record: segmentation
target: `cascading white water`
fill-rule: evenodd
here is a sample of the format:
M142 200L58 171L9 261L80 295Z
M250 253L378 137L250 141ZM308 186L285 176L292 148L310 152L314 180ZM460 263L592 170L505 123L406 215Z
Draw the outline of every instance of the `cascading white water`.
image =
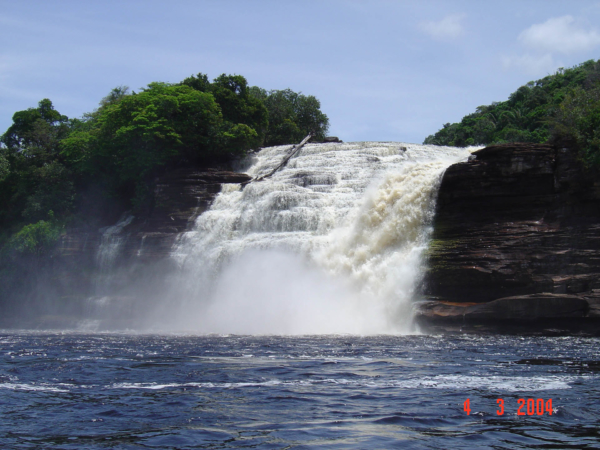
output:
M126 212L115 225L106 227L100 230L102 233L101 241L96 255L97 271L95 275L93 290L93 296L87 298L86 305L86 315L87 319L80 324L81 329L97 327L100 318L101 320L111 313L111 308L113 301L111 295L115 278L115 262L118 258L126 238L122 233L124 229L134 220L134 216Z
M133 215L125 213L115 225L106 227L101 229L102 233L101 242L96 257L99 268L101 272L105 272L111 268L118 255L121 246L123 242L122 230L130 224L134 219Z
M321 333L353 333L370 334L408 331L410 320L410 301L421 270L421 255L426 246L434 210L437 187L445 167L470 155L469 149L394 143L351 143L347 144L309 144L282 169L266 180L242 186L226 185L209 210L197 218L194 230L181 235L173 254L182 268L182 276L178 280L178 296L185 299L184 326L202 332L253 334L260 333L306 334ZM253 156L247 173L252 176L263 175L280 163L290 146L267 148Z

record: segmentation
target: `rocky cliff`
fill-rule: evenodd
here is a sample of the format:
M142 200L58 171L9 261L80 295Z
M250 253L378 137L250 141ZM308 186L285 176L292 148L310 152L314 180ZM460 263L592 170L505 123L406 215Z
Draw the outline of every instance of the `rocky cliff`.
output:
M496 328L558 328L600 330L600 185L595 176L580 165L572 151L546 145L524 144L490 146L475 152L469 161L451 166L444 174L439 192L433 238L428 253L428 267L423 286L425 301L418 305L416 318L423 326L446 329L475 327Z
M151 296L157 279L162 279L174 266L173 260L169 257L172 246L179 234L192 226L197 217L208 208L224 183L242 183L251 179L248 175L215 168L206 169L186 168L171 171L155 180L154 207L150 212L137 217L126 211L117 223L101 228L88 228L70 229L61 238L54 252L36 272L11 293L10 302L2 305L0 324L7 320L6 326L14 326L13 320L26 318L33 321L31 326L69 326L71 318L78 316L96 318L95 310L109 311L119 319L127 320L137 314L133 309L133 293ZM100 308L107 302L113 303L113 308ZM32 268L26 267L21 271L25 273Z

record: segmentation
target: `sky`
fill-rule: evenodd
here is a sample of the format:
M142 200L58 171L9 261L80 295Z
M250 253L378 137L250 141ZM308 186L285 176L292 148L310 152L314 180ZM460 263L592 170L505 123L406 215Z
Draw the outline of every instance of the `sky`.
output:
M74 0L0 0L0 134L11 125L14 112L33 107L43 98L49 98L59 112L73 118L95 109L112 88L125 85L136 91L154 81L176 83L193 74L206 73L211 80L224 73L244 75L250 84L269 89L288 89L317 97L330 120L330 134L346 141L397 141L417 144L449 122L456 122L479 106L505 100L518 86L591 59L600 60L600 0L507 0L493 2L477 0L167 0Z

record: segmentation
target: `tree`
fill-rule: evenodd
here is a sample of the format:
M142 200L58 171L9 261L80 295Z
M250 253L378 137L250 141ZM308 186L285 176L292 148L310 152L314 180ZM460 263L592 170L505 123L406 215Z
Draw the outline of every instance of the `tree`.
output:
M118 86L112 89L111 92L100 101L100 107L104 107L108 105L113 104L118 102L126 96L131 94L129 92L129 87L122 85L123 86Z
M22 221L29 222L47 218L50 211L55 211L60 214L68 214L72 209L74 197L74 188L71 171L65 165L60 153L60 142L69 132L68 118L55 110L50 100L44 98L37 107L18 112L13 115L13 123L0 140L6 147L2 152L1 160L5 161L3 174L0 178L0 223L16 224Z
M10 166L8 160L5 155L4 149L0 148L0 182L2 182L8 175L10 171Z
M210 83L206 74L200 74L186 78L181 84L189 86L198 91L212 94L215 100L220 107L223 119L223 137L226 138L222 145L232 151L239 149L244 151L262 146L268 126L268 113L262 101L252 95L245 78L240 75L230 75L222 74Z
M211 83L205 74L200 73L185 79L182 83L199 91L211 93L220 107L223 115L223 133L227 136L237 130L236 139L229 139L230 145L251 148L256 148L263 145L279 145L300 142L310 132L316 141L322 141L326 136L329 124L328 118L320 109L320 102L313 96L306 96L288 89L267 91L255 86L249 87L245 78L239 75L220 75Z
M74 127L71 134L61 142L62 156L80 170L104 182L118 197L133 198L133 203L139 207L149 202L150 183L161 169L182 164L191 165L230 159L232 155L243 155L258 138L256 131L244 123L234 123L223 120L221 109L212 93L199 91L185 84L152 83L138 94L124 95L115 101L104 104L88 122ZM232 99L231 103L234 107L239 101Z
M207 75L200 73L196 74L198 75L193 75L183 80L181 84L189 86L198 91L203 92L210 92L211 84L209 80Z
M9 243L10 248L22 254L30 254L38 257L50 250L59 238L63 230L62 226L55 222L50 221L41 220L35 223L23 226L18 232L14 234Z
M51 211L61 217L65 216L72 211L75 198L75 189L72 174L65 166L57 161L53 161L31 171L30 177L33 179L33 187L26 198L22 215L29 223L48 218Z
M38 108L30 108L26 110L17 112L13 116L13 123L0 139L0 141L10 149L18 150L29 144L35 139L36 133L36 123L38 130L41 123L45 123L50 130L52 128L57 138L61 138L67 133L68 129L67 125L68 120L67 116L62 115L54 109L52 102L48 99L43 99L38 104Z
M551 128L551 138L553 142L577 149L582 160L588 167L600 168L600 84L596 88L587 90L579 87L570 92L561 104L556 114L550 122Z
M600 78L600 62L591 60L572 68L559 70L554 74L535 81L531 81L520 87L503 102L495 102L487 106L479 106L474 113L466 116L458 123L446 126L433 135L426 138L424 143L441 145L462 146L472 143L481 145L497 143L518 142L546 142L550 136L548 124L572 90L579 87L585 90L591 89Z
M259 88L251 88L251 94L264 102L268 111L269 121L269 126L264 145L278 145L298 142L311 132L317 142L323 140L328 130L329 124L328 118L320 109L320 102L313 96L305 96L289 89L281 90L264 91Z
M62 155L83 171L103 181L115 192L128 197L138 195L137 203L143 203L142 199L147 193L146 186L159 169L178 160L184 160L195 163L219 153L219 149L213 145L222 121L220 111L212 95L197 91L188 86L163 83L152 83L138 94L124 95L104 103L87 126L76 127L62 143Z

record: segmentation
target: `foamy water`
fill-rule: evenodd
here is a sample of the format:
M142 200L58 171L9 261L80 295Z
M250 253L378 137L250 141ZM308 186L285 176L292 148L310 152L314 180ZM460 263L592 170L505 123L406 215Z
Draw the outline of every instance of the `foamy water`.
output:
M181 236L173 253L182 270L171 296L183 300L182 311L176 321L182 327L203 332L260 334L377 333L400 333L410 331L410 303L422 270L421 256L430 235L437 190L443 171L451 164L467 158L471 149L393 143L352 143L348 144L309 144L281 170L268 179L244 186L226 185L209 210L198 218L193 230ZM250 159L247 173L254 177L264 175L279 164L290 146L265 148Z
M0 331L0 414L0 449L45 449L168 448L186 449L243 448L484 448L597 448L598 438L598 338L491 336L214 336L98 334ZM463 405L469 398L470 414ZM499 415L499 398L504 403Z

